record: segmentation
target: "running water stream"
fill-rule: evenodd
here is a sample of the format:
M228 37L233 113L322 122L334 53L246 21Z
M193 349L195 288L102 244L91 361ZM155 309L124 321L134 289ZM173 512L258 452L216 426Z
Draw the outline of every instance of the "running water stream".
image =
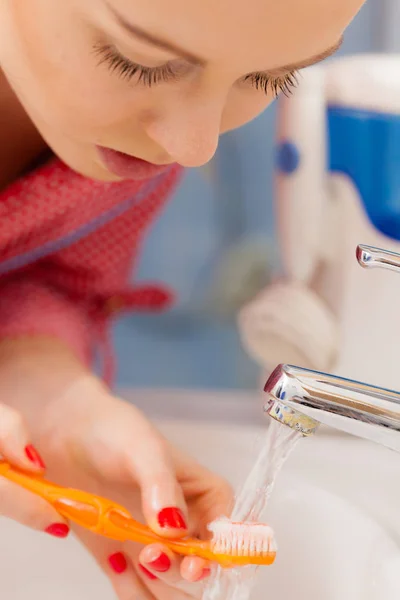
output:
M265 511L277 476L287 458L301 437L301 433L281 424L272 418L265 435L261 439L260 451L254 465L245 481L236 494L234 506L230 518L234 521L262 521L265 517ZM219 566L209 580L203 594L202 600L248 600L250 596L255 583L257 567L252 566L233 569L223 569Z

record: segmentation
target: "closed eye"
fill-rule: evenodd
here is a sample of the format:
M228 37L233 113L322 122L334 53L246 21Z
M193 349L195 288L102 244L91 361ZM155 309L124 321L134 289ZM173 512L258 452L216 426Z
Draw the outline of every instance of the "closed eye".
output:
M157 67L147 67L134 62L122 55L116 48L111 45L96 45L94 48L96 54L99 59L98 64L106 66L111 72L116 74L123 79L129 81L136 77L137 82L150 87L159 83L177 79L179 74L173 67L171 62Z
M270 76L265 73L254 73L247 75L244 79L245 82L250 82L257 90L261 90L268 96L271 92L275 98L281 93L287 96L291 94L293 90L298 84L298 71L293 71L282 76Z
M150 87L165 82L176 81L183 75L182 68L177 68L172 61L156 67L148 67L132 61L123 55L113 46L108 44L100 45L96 44L94 48L95 53L98 58L98 64L106 66L111 72L116 74L123 79L129 81L135 78L137 83ZM261 90L268 95L272 93L275 98L280 92L288 96L297 84L297 72L294 71L283 76L270 76L265 73L253 73L244 77L242 81L249 83L257 90Z

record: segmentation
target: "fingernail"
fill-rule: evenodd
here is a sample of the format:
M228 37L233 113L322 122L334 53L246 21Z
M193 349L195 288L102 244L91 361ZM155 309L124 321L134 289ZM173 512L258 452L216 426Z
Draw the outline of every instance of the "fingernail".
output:
M45 464L39 453L35 448L34 446L30 444L30 445L26 446L25 449L25 453L28 459L37 467L41 469L45 469Z
M186 529L187 527L183 514L181 510L175 507L168 507L161 510L158 515L158 523L161 528L182 529Z
M156 571L160 572L164 572L168 571L171 565L171 561L167 554L163 553L161 553L158 557L148 563L149 566Z
M200 581L210 576L211 572L211 568L209 567L205 567L202 572L202 573L198 579L197 581Z
M108 561L111 567L115 573L120 574L124 572L127 568L127 561L123 553L119 552L114 554L113 554L108 557Z
M151 580L156 580L157 578L156 576L147 569L141 564L139 562L138 566L139 568L145 576L146 576Z
M70 530L68 526L69 525L67 525L63 523L56 523L51 525L45 529L45 532L55 537L60 538L64 538L68 536Z

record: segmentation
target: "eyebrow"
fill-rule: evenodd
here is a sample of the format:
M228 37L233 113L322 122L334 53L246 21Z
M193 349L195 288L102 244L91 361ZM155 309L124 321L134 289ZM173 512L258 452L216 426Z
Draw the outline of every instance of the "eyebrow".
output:
M136 38L165 51L170 52L179 56L191 63L198 65L205 65L206 61L183 49L171 42L154 35L129 22L106 2L109 9L120 26ZM331 56L339 49L343 42L343 35L332 47L331 47L320 53L302 61L286 65L265 70L266 73L281 71L288 71L286 72L296 71L318 63Z
M183 49L171 42L170 42L143 30L137 26L129 22L107 3L109 9L120 26L133 36L156 47L179 56L185 59L189 62L199 65L204 65L206 61L197 57L193 54Z

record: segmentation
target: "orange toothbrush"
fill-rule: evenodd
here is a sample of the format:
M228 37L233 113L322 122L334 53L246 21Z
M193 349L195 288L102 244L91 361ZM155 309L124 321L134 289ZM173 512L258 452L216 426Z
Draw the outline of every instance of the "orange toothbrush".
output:
M183 556L198 556L226 567L250 565L269 565L275 561L276 549L272 530L268 525L260 523L233 523L226 519L215 520L209 527L214 537L208 541L192 538L177 540L166 539L159 536L148 527L135 520L125 508L114 502L96 495L73 489L61 487L38 476L28 474L0 460L0 475L46 500L64 517L93 532L112 539L122 541L130 540L144 544L161 543L165 545L172 551Z

